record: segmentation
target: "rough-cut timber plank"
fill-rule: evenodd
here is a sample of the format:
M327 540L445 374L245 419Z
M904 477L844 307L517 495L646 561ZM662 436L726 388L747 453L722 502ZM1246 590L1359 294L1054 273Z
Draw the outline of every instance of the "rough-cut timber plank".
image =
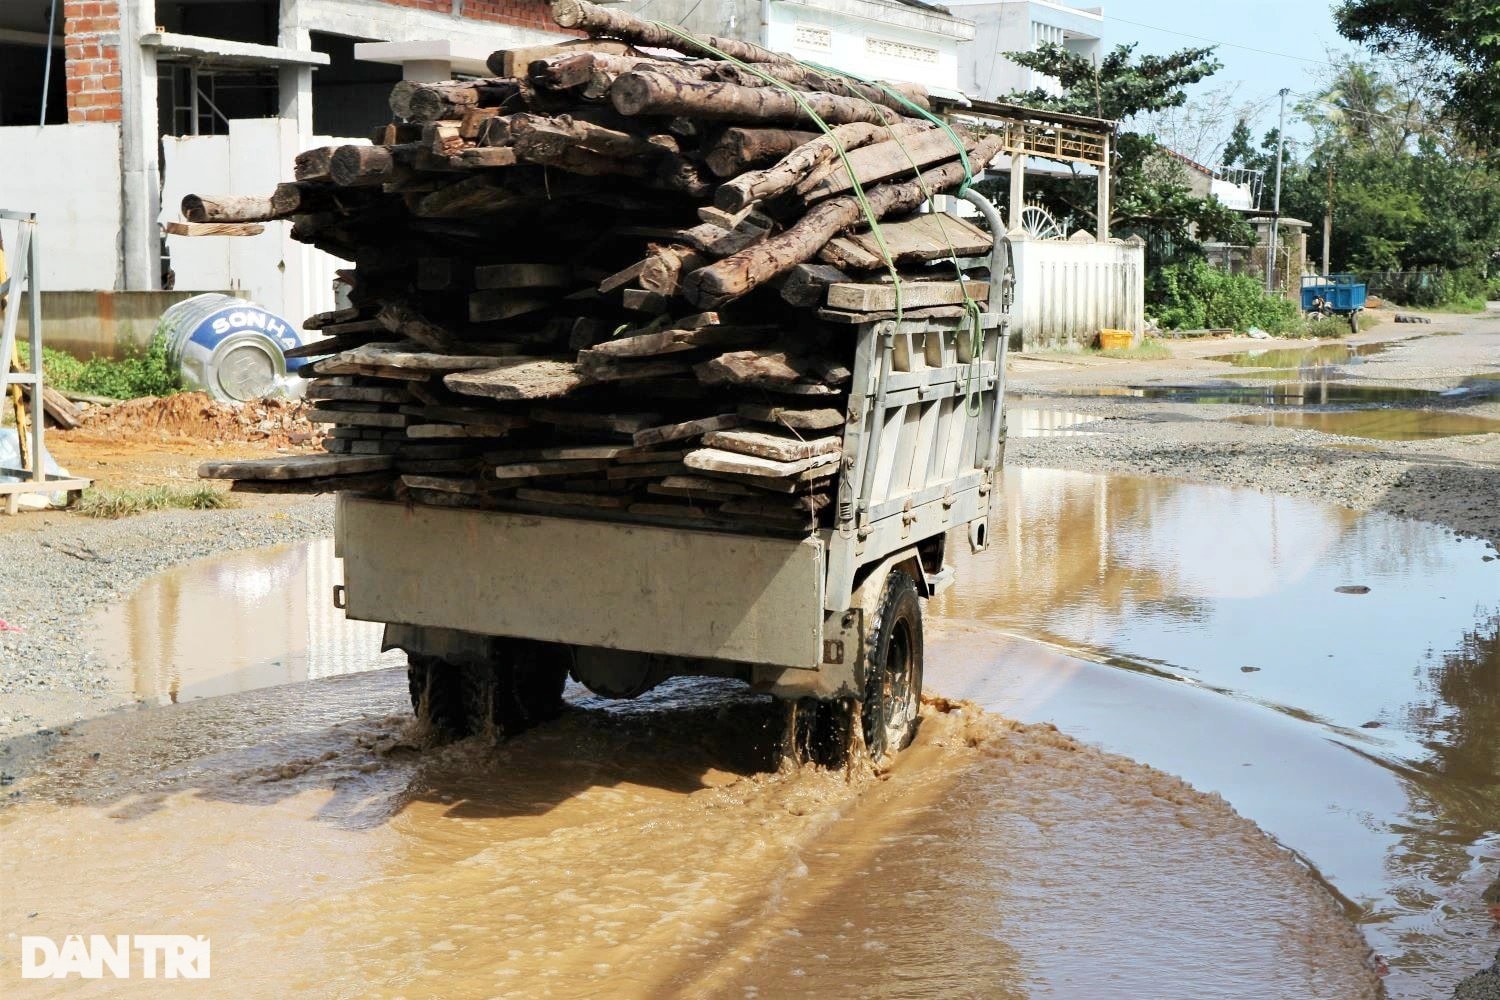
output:
M531 409L528 415L535 421L582 430L602 431L623 434L632 434L645 428L659 425L664 417L659 413L623 413L562 410L543 407Z
M487 69L497 77L519 77L525 73L533 62L555 56L575 54L582 52L597 52L612 55L625 55L632 51L631 47L623 41L615 41L592 38L586 38L554 43L499 50L492 52L487 61Z
M509 290L498 289L474 292L468 300L468 315L471 322L487 322L503 320L545 309L552 303L549 299L521 295Z
M687 81L656 72L636 70L617 77L610 89L610 101L617 111L627 116L650 115L682 116L698 119L726 119L767 123L812 124L801 103L789 93L768 87L749 87L725 83ZM855 122L892 123L902 117L891 109L856 98L807 91L800 95L806 106L828 123L834 125Z
M851 325L898 318L896 311L880 311L862 312L821 308L816 313L818 318L827 322ZM967 307L955 305L944 305L918 308L904 309L900 316L905 319L948 319L965 317Z
M413 474L401 475L402 484L410 488L465 495L490 492L508 488L503 484L494 481L472 478L466 478Z
M667 425L645 428L636 432L632 439L635 446L646 447L672 441L688 439L710 432L735 427L740 421L737 414L727 413Z
M958 281L947 282L907 281L900 285L899 301L902 308L917 308L964 303L966 291L969 298L981 304L987 301L989 288L987 282L969 281L961 285ZM897 286L889 284L834 284L828 288L827 304L830 309L864 312L894 310L898 303Z
M457 424L482 424L490 426L502 426L509 430L530 425L530 420L522 415L498 412L494 409L433 404L403 405L400 412L428 421Z
M470 423L466 424L432 423L414 424L407 427L406 432L409 438L425 440L447 439L488 438L502 437L508 434L511 428L502 418L499 422L491 424Z
M830 408L800 408L752 403L739 405L738 413L747 420L775 424L796 430L818 430L835 428L845 424L845 415L838 410Z
M774 479L791 477L817 470L836 470L838 462L837 456L816 456L794 461L778 461L712 448L703 448L688 453L683 460L689 468Z
M837 268L826 264L803 263L796 266L787 274L779 289L782 299L789 304L801 308L814 307L824 302L829 285L849 281L849 276Z
M365 427L404 428L411 422L411 418L403 414L388 412L367 412L354 410L334 404L330 406L316 405L309 410L308 419L315 423L332 423L347 427Z
M323 380L313 380L306 389L306 398L316 400L331 400L402 404L409 402L410 398L409 394L401 389L373 386L339 385L325 384Z
M499 364L501 359L488 353L490 345L473 344L468 346L476 352L465 356L423 352L412 349L420 345L396 343L371 343L339 354L314 364L317 374L361 374L353 369L365 366L397 369L419 373L435 373L488 368ZM510 344L495 349L508 353L514 350Z
M444 384L450 389L463 394L503 400L545 399L565 396L584 383L579 365L572 360L537 358L511 358L485 371L456 373L445 377Z
M574 492L558 490L547 490L524 487L516 490L515 498L520 501L566 507L579 507L597 509L623 509L629 505L630 499L626 496L596 493Z
M162 226L168 235L195 237L208 236L256 236L266 231L264 225L256 223L181 222L169 221Z
M841 448L841 438L834 436L804 439L781 434L750 430L723 430L705 434L704 443L707 447L784 462L794 462L826 454L837 453Z
M795 355L779 350L762 349L730 352L695 366L694 371L700 381L710 385L727 383L755 385L781 385L800 382L825 382L831 385L841 384L850 378L850 372L846 368L819 358Z
M882 223L881 234L897 266L956 257L963 258L989 255L993 240L987 233L966 220L941 212L914 215L907 218ZM836 267L854 270L870 270L886 267L878 242L869 230L832 239L819 253L819 259Z
M525 479L604 471L608 466L608 462L600 460L553 460L505 464L493 467L493 475L498 479Z
M228 461L212 461L201 463L198 469L198 477L207 479L284 481L359 474L390 469L395 461L391 456L345 456L326 454Z
M181 211L185 220L195 223L249 223L269 221L279 217L268 196L211 196L188 194L182 200Z
M430 320L406 302L400 301L389 301L381 309L376 320L384 330L403 337L429 349L440 352L450 352L469 348L461 346L461 342L442 326Z

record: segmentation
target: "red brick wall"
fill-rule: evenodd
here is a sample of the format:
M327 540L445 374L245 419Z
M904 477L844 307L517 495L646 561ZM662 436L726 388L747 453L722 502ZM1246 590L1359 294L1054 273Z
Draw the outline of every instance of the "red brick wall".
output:
M118 0L64 0L65 34L65 72L68 119L70 123L88 121L119 121L121 110L121 72L117 44L104 44L102 35L119 33Z
M511 24L555 32L560 30L550 16L550 4L544 0L462 0L461 12L463 16L473 19Z

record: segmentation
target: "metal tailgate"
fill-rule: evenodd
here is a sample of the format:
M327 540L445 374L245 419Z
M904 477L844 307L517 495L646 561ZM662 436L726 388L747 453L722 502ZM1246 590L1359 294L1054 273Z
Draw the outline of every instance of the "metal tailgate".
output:
M665 527L374 501L341 493L337 509L336 550L343 559L348 617L361 620L402 623L627 650L807 668L821 664L824 551L821 539L788 540Z

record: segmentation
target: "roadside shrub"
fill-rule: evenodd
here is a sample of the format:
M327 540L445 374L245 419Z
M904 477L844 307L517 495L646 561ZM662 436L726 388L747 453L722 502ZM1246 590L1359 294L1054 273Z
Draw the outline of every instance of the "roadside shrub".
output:
M1152 276L1148 290L1148 301L1159 323L1169 329L1226 328L1242 331L1257 327L1275 335L1293 335L1301 333L1303 326L1298 306L1281 296L1268 294L1256 279L1243 275L1232 275L1211 267L1205 261L1195 260L1161 268Z
M1338 338L1343 337L1351 333L1347 316L1311 316L1305 320L1303 332L1305 336L1316 338Z
M183 390L179 371L169 363L166 338L157 335L148 345L144 352L134 351L119 359L97 357L84 361L64 352L43 347L44 376L52 387L64 391L122 399L150 396L166 396ZM23 345L23 357L27 354Z
M1370 292L1395 305L1444 311L1475 312L1484 310L1484 300L1500 290L1500 281L1485 278L1476 271L1469 270L1378 272L1357 275L1369 286Z

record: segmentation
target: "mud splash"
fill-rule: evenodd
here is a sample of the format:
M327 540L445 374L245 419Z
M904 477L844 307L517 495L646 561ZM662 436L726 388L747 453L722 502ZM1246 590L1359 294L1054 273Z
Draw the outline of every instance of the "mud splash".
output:
M60 748L17 805L0 813L1 926L10 934L186 932L211 936L213 980L193 984L195 996L771 997L940 996L1374 997L1360 940L1308 873L1219 801L1160 773L1081 745L1048 727L1011 724L966 705L928 704L916 744L887 773L854 775L773 769L780 710L726 682L678 681L623 707L576 695L562 721L495 748L472 743L421 751L402 716L403 678L386 671L179 705L90 723ZM26 982L16 996L69 995L67 982ZM108 983L115 995L159 996L159 982ZM14 949L6 947L0 976L15 976Z
M984 556L956 555L959 584L932 605L951 624L929 650L928 685L1022 718L1055 722L1069 732L1187 778L1196 787L1218 792L1312 862L1351 901L1349 910L1393 967L1388 984L1392 996L1435 997L1493 956L1498 937L1479 899L1500 864L1500 700L1500 563L1483 543L1458 539L1439 527L1271 495L1156 480L1027 469L1013 472L1007 483L1004 534ZM1369 593L1336 594L1341 586L1369 587ZM1041 640L1051 653L1007 636Z

